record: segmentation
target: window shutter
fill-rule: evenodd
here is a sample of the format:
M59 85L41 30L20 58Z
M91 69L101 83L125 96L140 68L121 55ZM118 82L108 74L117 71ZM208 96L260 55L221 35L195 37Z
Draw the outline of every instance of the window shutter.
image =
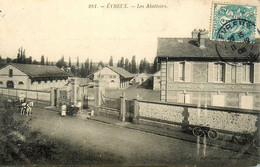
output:
M226 62L225 67L225 81L226 83L230 83L231 81L231 65L228 65Z
M169 81L173 81L173 78L174 74L173 76L174 68L173 63L169 63L168 66L168 70L167 68L168 72L168 76L167 74L168 80Z
M208 82L213 82L214 74L214 63L208 63Z
M254 83L260 83L260 63L254 63L254 73L253 71L254 79Z
M174 62L174 81L179 81L179 62Z
M184 67L185 71L185 82L190 82L191 80L191 63L189 62L185 62L185 69Z
M236 68L236 83L241 83L242 79L242 68L241 64L238 64Z

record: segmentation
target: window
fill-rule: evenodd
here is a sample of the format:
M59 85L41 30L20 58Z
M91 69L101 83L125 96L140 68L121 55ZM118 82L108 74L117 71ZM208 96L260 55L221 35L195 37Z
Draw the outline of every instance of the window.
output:
M179 81L184 81L185 77L185 72L184 74L185 70L184 62L181 62L179 65Z
M167 73L168 81L187 82L190 82L191 80L191 63L189 62L169 62L167 66L168 66Z
M0 85L3 84L2 80L1 82L0 80Z
M22 85L23 85L25 84L21 81L17 84Z
M9 69L9 77L13 77L13 70L11 69Z
M160 76L157 76L157 79L160 79Z
M251 69L252 66L248 64L243 64L241 70L241 82L246 82L247 83L252 82L252 76L251 78L252 74L252 67Z
M247 64L242 64L230 65L226 64L225 69L225 82L227 83L231 82L232 83L252 83L253 81L253 77L254 69L253 65Z
M224 82L224 63L214 63L214 81L217 82Z

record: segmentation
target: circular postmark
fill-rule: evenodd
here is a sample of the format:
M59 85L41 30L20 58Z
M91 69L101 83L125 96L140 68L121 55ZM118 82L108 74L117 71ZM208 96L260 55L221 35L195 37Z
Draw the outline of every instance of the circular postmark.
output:
M241 43L231 42L219 41L215 43L215 46L216 52L220 59L226 63L233 66L238 66L239 64L237 63L241 62L244 63L251 64L254 62L259 61L260 52L259 51L259 43Z
M238 66L238 62L247 63L251 64L252 63L256 61L258 61L259 53L259 44L254 43L255 41L254 36L255 28L255 24L252 22L248 20L244 19L231 19L222 25L217 32L216 38L221 41L216 41L215 46L216 51L221 60L225 62L230 65L237 66Z
M216 37L217 40L230 41L239 42L252 43L254 42L255 24L252 22L248 20L244 19L231 19L222 25L217 32Z

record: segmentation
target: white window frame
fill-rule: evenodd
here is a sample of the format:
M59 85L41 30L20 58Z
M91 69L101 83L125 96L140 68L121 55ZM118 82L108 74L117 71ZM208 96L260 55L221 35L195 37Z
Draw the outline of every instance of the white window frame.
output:
M252 76L253 69L252 71L253 66L249 64L242 64L241 73L241 83L252 83L253 79L252 77L253 75ZM244 76L244 80L243 81L242 76ZM247 79L249 78L249 80ZM249 77L248 76L249 74Z
M214 63L213 66L213 82L216 83L224 83L225 81L225 64L220 62L218 63ZM219 69L221 65L222 67L222 72L221 70L222 76L222 80L219 80L219 78L217 75L217 80L215 80L215 74L219 75L219 71L220 73ZM215 65L217 65L217 73L215 70Z
M179 62L179 82L184 82L185 80L185 62Z

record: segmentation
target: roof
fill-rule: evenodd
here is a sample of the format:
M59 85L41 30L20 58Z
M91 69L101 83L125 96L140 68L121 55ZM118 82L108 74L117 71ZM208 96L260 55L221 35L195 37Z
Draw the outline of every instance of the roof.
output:
M47 77L69 77L70 75L70 74L64 71L56 66L37 65L29 64L25 64L11 63L10 65L14 66L15 67L26 74L32 78Z
M87 85L92 84L95 82L88 78L80 78L79 83L80 86L86 86Z
M215 41L207 39L205 39L205 48L200 48L199 45L198 39L192 38L159 38L158 41L157 57L160 59L165 58L169 58L183 60L187 60L191 59L198 60L212 59L221 60L221 58L226 59L230 59L230 60L235 58L240 59L244 59L248 54L249 56L249 50L256 54L256 55L260 53L260 39L255 39L255 43L253 44L240 43L236 42L236 43L231 42ZM234 43L236 47L237 48L247 47L247 52L240 54L237 50L233 51L231 47ZM259 55L256 60L259 61Z
M131 73L130 73L124 69L120 67L109 66L105 66L115 72L124 78L132 78L136 75Z

